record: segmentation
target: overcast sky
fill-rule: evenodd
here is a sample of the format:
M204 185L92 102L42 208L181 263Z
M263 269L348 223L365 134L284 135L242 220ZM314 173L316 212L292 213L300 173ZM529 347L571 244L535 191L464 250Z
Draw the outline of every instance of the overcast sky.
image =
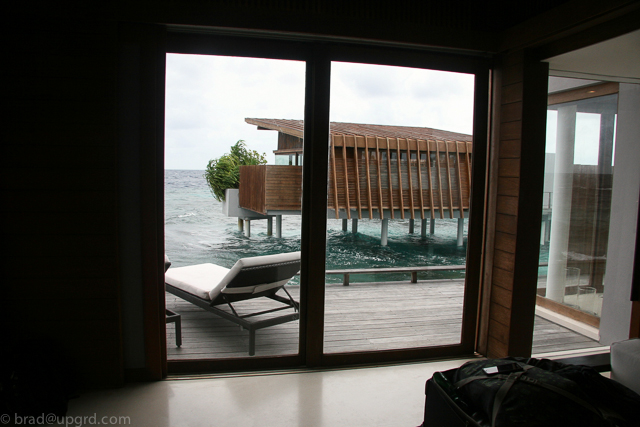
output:
M166 169L204 169L209 160L229 152L229 147L242 138L250 148L267 154L268 163L274 163L273 150L277 149L277 131L258 131L255 126L244 123L245 118L303 119L304 109L305 62L195 55L167 54L166 80L165 151ZM330 120L334 121L375 124L426 127L471 134L473 107L473 75L407 68L344 63L332 63Z

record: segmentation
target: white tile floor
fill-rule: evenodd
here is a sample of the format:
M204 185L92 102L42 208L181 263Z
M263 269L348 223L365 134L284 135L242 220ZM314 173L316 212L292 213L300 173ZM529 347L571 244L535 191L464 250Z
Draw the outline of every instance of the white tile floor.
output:
M119 425L144 426L189 426L241 427L262 426L287 427L291 426L318 427L371 427L375 426L396 427L416 427L423 419L425 381L435 372L458 367L467 360L453 360L392 366L327 371L190 379L172 379L151 383L130 384L120 389L89 392L70 402L67 425L81 426L103 424L119 421ZM125 417L120 420L108 417Z

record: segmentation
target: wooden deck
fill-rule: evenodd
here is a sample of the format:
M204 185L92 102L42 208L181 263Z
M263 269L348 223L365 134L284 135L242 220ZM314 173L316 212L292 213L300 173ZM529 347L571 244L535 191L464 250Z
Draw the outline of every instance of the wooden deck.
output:
M455 280L444 281L394 282L371 284L354 283L350 286L327 285L325 309L325 352L330 353L356 351L368 351L454 344L459 342L462 310L462 282ZM203 310L172 295L167 294L167 308L182 315L182 345L179 349L175 344L174 325L167 325L168 360L239 357L246 357L248 349L248 333L236 325ZM597 342L546 320L536 317L534 336L534 353L538 353L595 347L601 346ZM275 355L296 354L298 347L298 321L263 329L257 332L256 355ZM235 308L241 313L264 309L271 302L263 298L236 304ZM294 297L298 299L298 287L292 286L288 288Z

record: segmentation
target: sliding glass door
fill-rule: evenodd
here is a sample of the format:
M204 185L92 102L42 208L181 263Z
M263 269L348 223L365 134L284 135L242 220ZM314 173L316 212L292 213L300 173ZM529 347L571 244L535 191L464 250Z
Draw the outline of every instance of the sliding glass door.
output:
M168 287L166 307L181 318L181 344L178 348L176 321L168 317L167 348L170 372L367 363L474 353L481 257L485 168L488 67L484 60L411 51L364 49L359 47L181 34L170 40L167 58L165 220L166 251L172 263L168 271L209 263L230 270L238 260L301 251L300 272L286 286L299 317L280 324L267 319L281 315L262 298L216 305L228 315L253 320L256 312L268 320L255 335L255 354L248 352L251 333L237 322L188 300ZM238 150L257 161L238 168L237 198L226 188L221 188L216 171Z
M341 62L331 62L330 148L328 206L327 265L325 293L324 353L372 352L461 345L462 333L472 163L474 149L473 136L474 75L415 68Z

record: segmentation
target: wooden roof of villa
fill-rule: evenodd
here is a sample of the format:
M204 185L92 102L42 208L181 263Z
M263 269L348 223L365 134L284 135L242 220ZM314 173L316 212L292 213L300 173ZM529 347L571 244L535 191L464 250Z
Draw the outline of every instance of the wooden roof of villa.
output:
M330 132L332 136L342 135L363 136L383 138L399 138L406 139L448 141L472 142L472 136L470 135L429 128L401 126L366 124L334 122L330 122ZM244 122L258 126L258 129L269 130L276 130L282 133L300 138L302 138L304 127L303 120L274 119L246 118Z

